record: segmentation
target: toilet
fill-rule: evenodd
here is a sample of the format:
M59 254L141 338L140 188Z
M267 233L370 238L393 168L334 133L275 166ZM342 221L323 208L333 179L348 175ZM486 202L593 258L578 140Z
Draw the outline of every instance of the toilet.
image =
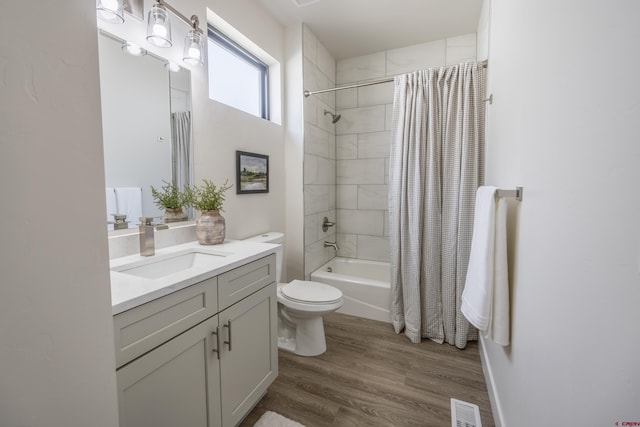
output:
M339 309L343 304L342 291L332 286L318 282L299 280L294 280L289 283L280 283L283 263L283 256L284 234L277 232L268 232L245 240L265 243L280 244L280 248L276 252L277 265L276 270L278 310L278 348L302 356L316 356L326 352L326 343L322 316Z

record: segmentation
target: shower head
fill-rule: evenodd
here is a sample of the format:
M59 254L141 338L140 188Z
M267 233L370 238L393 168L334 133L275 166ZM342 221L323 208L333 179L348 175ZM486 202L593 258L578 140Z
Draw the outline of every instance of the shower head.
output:
M337 114L337 115L330 112L331 111L325 110L324 111L324 115L325 115L329 114L332 118L332 123L334 124L338 122L340 120L341 116L342 115Z

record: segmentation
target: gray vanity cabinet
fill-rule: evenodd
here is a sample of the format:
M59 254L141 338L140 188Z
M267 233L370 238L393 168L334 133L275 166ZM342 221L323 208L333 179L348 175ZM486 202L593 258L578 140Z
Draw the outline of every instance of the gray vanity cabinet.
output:
M152 351L117 370L117 378L120 427L149 427L168 426L217 427L221 426L220 380L219 362L215 353L216 340L212 333L218 327L218 316L214 316L162 345Z
M231 427L237 425L256 404L276 377L278 372L277 357L277 312L275 273L275 255L270 255L200 283L160 298L115 316L116 353L122 355L117 362L117 378L120 427L174 427L178 426L201 427ZM209 309L214 298L218 304L216 312L194 326L184 320L198 318ZM147 349L159 334L163 342L140 355L141 350L132 351L131 347ZM167 330L175 331L175 323L183 324L182 330L167 339Z

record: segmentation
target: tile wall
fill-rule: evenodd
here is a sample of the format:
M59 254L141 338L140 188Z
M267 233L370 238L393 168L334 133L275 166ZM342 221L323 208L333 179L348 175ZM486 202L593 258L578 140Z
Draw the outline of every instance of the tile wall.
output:
M303 108L304 112L304 247L304 267L305 279L309 278L310 273L335 256L335 249L324 247L324 241L336 242L336 227L329 228L327 232L322 231L323 218L327 217L330 222L336 222L336 161L335 126L330 115L324 115L325 109L335 114L335 93L332 92L305 97ZM310 91L335 87L335 80L336 61L317 38L307 27L303 26L303 79L304 90Z
M335 105L342 118L336 125L335 152L335 162L335 187L337 222L338 256L374 260L389 261L388 194L388 176L393 95L393 82L382 84L335 92ZM336 68L336 82L338 86L435 67L476 60L476 33L337 61ZM307 142L307 131L305 127L305 147ZM309 233L316 228L310 224ZM308 196L305 185L305 201Z

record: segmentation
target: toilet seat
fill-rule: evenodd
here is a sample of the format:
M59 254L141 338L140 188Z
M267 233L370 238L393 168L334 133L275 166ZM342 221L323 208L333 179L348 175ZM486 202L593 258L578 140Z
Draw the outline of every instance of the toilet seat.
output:
M317 282L309 281L294 280L280 288L282 296L286 299L290 301L303 304L326 305L334 304L342 300L342 292L338 289L329 285Z

